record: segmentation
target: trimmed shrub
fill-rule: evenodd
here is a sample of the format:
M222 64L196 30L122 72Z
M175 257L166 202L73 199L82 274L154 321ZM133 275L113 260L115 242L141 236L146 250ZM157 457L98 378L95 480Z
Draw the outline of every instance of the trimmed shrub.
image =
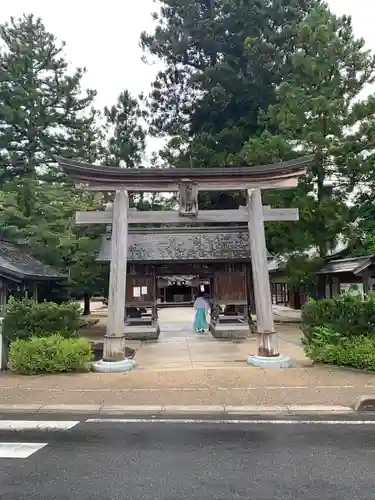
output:
M35 303L33 300L27 299L18 300L11 297L7 306L3 326L3 333L6 340L10 342L16 339L24 339L36 336L43 337L59 333L63 337L69 338L77 336L77 332L82 322L79 305L74 303L57 304L53 302L49 302Z
M48 337L33 337L29 339L19 339L14 341L10 344L9 355L9 361L11 370L19 374L32 375L43 373L54 373L69 372L87 370L87 365L93 358L91 343L84 339L67 339L60 335L56 334Z
M345 294L333 299L311 300L305 305L302 311L302 323L301 327L307 341L311 338L316 327L325 327L342 335L347 337L356 336L370 336L375 334L375 294L372 293L363 298L359 295Z

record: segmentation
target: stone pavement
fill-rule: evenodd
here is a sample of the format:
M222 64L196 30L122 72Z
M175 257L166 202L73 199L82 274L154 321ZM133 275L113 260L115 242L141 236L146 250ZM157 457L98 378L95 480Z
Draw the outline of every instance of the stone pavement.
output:
M279 325L281 353L293 357L293 368L280 370L274 369L264 370L247 365L246 360L249 355L257 353L255 337L242 342L220 341L214 339L208 334L196 334L191 331L192 309L163 309L160 314L161 334L158 342L129 342L128 345L136 349L137 369L125 374L102 374L94 373L34 376L28 377L5 373L0 374L0 403L4 405L22 404L53 405L65 404L120 405L300 405L308 404L352 405L356 398L364 394L375 394L375 376L369 373L312 365L305 357L300 344L301 335L297 325Z
M178 370L220 368L245 366L247 357L257 353L256 335L252 336L244 341L222 341L215 339L208 333L202 334L192 331L193 312L192 308L181 308L160 309L159 316L159 322L161 330L160 339L156 342L150 342L130 341L126 344L136 350L136 362L141 370ZM301 346L301 333L297 325L278 324L280 349L281 353L291 357L293 361L293 366L310 366L310 362L305 356Z

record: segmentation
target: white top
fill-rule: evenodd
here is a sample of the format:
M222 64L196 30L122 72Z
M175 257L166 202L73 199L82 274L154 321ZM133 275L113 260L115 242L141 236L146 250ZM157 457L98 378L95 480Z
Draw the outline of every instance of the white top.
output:
M193 308L194 307L196 309L203 309L203 308L207 311L208 311L210 307L206 300L202 297L199 297L195 300Z

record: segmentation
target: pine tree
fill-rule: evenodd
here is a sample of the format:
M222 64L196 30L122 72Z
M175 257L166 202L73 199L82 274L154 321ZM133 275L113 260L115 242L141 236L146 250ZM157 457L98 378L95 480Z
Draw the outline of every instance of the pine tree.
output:
M176 150L176 139L165 152L173 166L213 166L236 163L238 154L249 137L261 133L262 127L258 120L259 112L265 111L275 98L274 88L283 79L285 68L285 53L290 49L294 27L319 0L268 1L247 2L236 0L159 0L160 12L154 15L158 23L153 34L142 33L141 42L145 53L158 58L166 64L166 69L159 73L154 83L149 105L152 117L151 130L156 135L176 136L179 144ZM245 47L246 40L251 41L251 57Z
M46 30L41 20L29 15L17 20L13 18L0 28L0 36L5 46L0 56L0 165L4 178L0 201L2 209L0 213L1 237L17 242L27 243L28 248L36 257L68 274L71 292L89 294L94 290L102 274L94 260L98 247L98 228L79 228L74 225L74 215L77 210L87 210L100 207L101 201L100 197L76 191L70 182L55 167L55 155L77 158L89 162L95 162L103 157L103 134L97 123L97 112L90 107L96 92L81 90L81 80L85 70L80 69L70 72L64 56L64 44L59 44L53 35Z
M11 18L9 22L0 26L0 37L4 45L0 58L0 167L4 170L16 165L23 165L25 173L21 177L22 187L19 191L18 202L21 212L27 217L31 216L35 203L35 180L50 171L54 163L54 155L71 155L75 149L74 132L86 124L85 112L95 96L95 92L91 91L83 92L81 88L81 80L85 70L78 69L71 74L68 69L68 64L64 58L64 44L59 44L53 34L48 32L40 19L30 15L25 15L19 19Z
M144 158L146 146L146 134L145 123L146 113L139 102L130 95L129 91L125 90L119 96L115 105L109 108L105 108L104 113L109 131L110 135L108 146L107 163L111 166L133 168L141 167Z
M374 81L375 60L373 55L364 48L364 41L354 36L350 18L334 16L325 5L312 10L308 16L298 25L294 37L295 50L287 57L292 70L277 89L277 103L270 107L265 122L269 129L259 138L250 138L243 150L242 156L246 161L257 163L261 160L278 160L299 155L313 155L315 159L314 166L297 190L286 193L267 194L267 202L299 207L301 220L298 227L286 237L287 231L284 224L275 229L279 233L268 233L276 238L274 246L284 250L304 250L309 247L316 247L319 257L324 257L335 248L339 237L351 237L355 213L347 204L348 195L357 185L363 175L363 169L366 164L369 150L374 148L374 121L375 101L373 96L361 101L361 93L365 86Z

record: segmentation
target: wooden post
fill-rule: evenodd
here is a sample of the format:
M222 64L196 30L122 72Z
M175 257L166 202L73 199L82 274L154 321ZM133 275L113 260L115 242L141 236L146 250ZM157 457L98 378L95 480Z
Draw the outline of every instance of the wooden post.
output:
M0 317L2 312L3 313L4 313L6 308L7 302L7 282L2 280L0 280Z
M34 282L33 285L33 299L35 303L38 303L38 286L36 282Z
M126 190L116 191L113 209L111 252L108 304L108 314L107 329L104 341L103 361L121 361L125 359L125 327L124 323L125 317L126 284L128 233L128 194Z
M271 357L279 356L277 337L274 326L268 267L264 224L261 195L261 191L258 189L248 190L248 208L249 218L248 222L252 269L257 323L258 345L258 356Z
M369 280L371 276L370 270L366 268L362 274L362 279L363 291L364 295L368 295L371 290L370 283L369 285Z
M158 321L158 314L157 303L158 293L157 284L156 267L152 265L152 275L153 279L152 288L153 299L152 314L152 318L154 324Z

